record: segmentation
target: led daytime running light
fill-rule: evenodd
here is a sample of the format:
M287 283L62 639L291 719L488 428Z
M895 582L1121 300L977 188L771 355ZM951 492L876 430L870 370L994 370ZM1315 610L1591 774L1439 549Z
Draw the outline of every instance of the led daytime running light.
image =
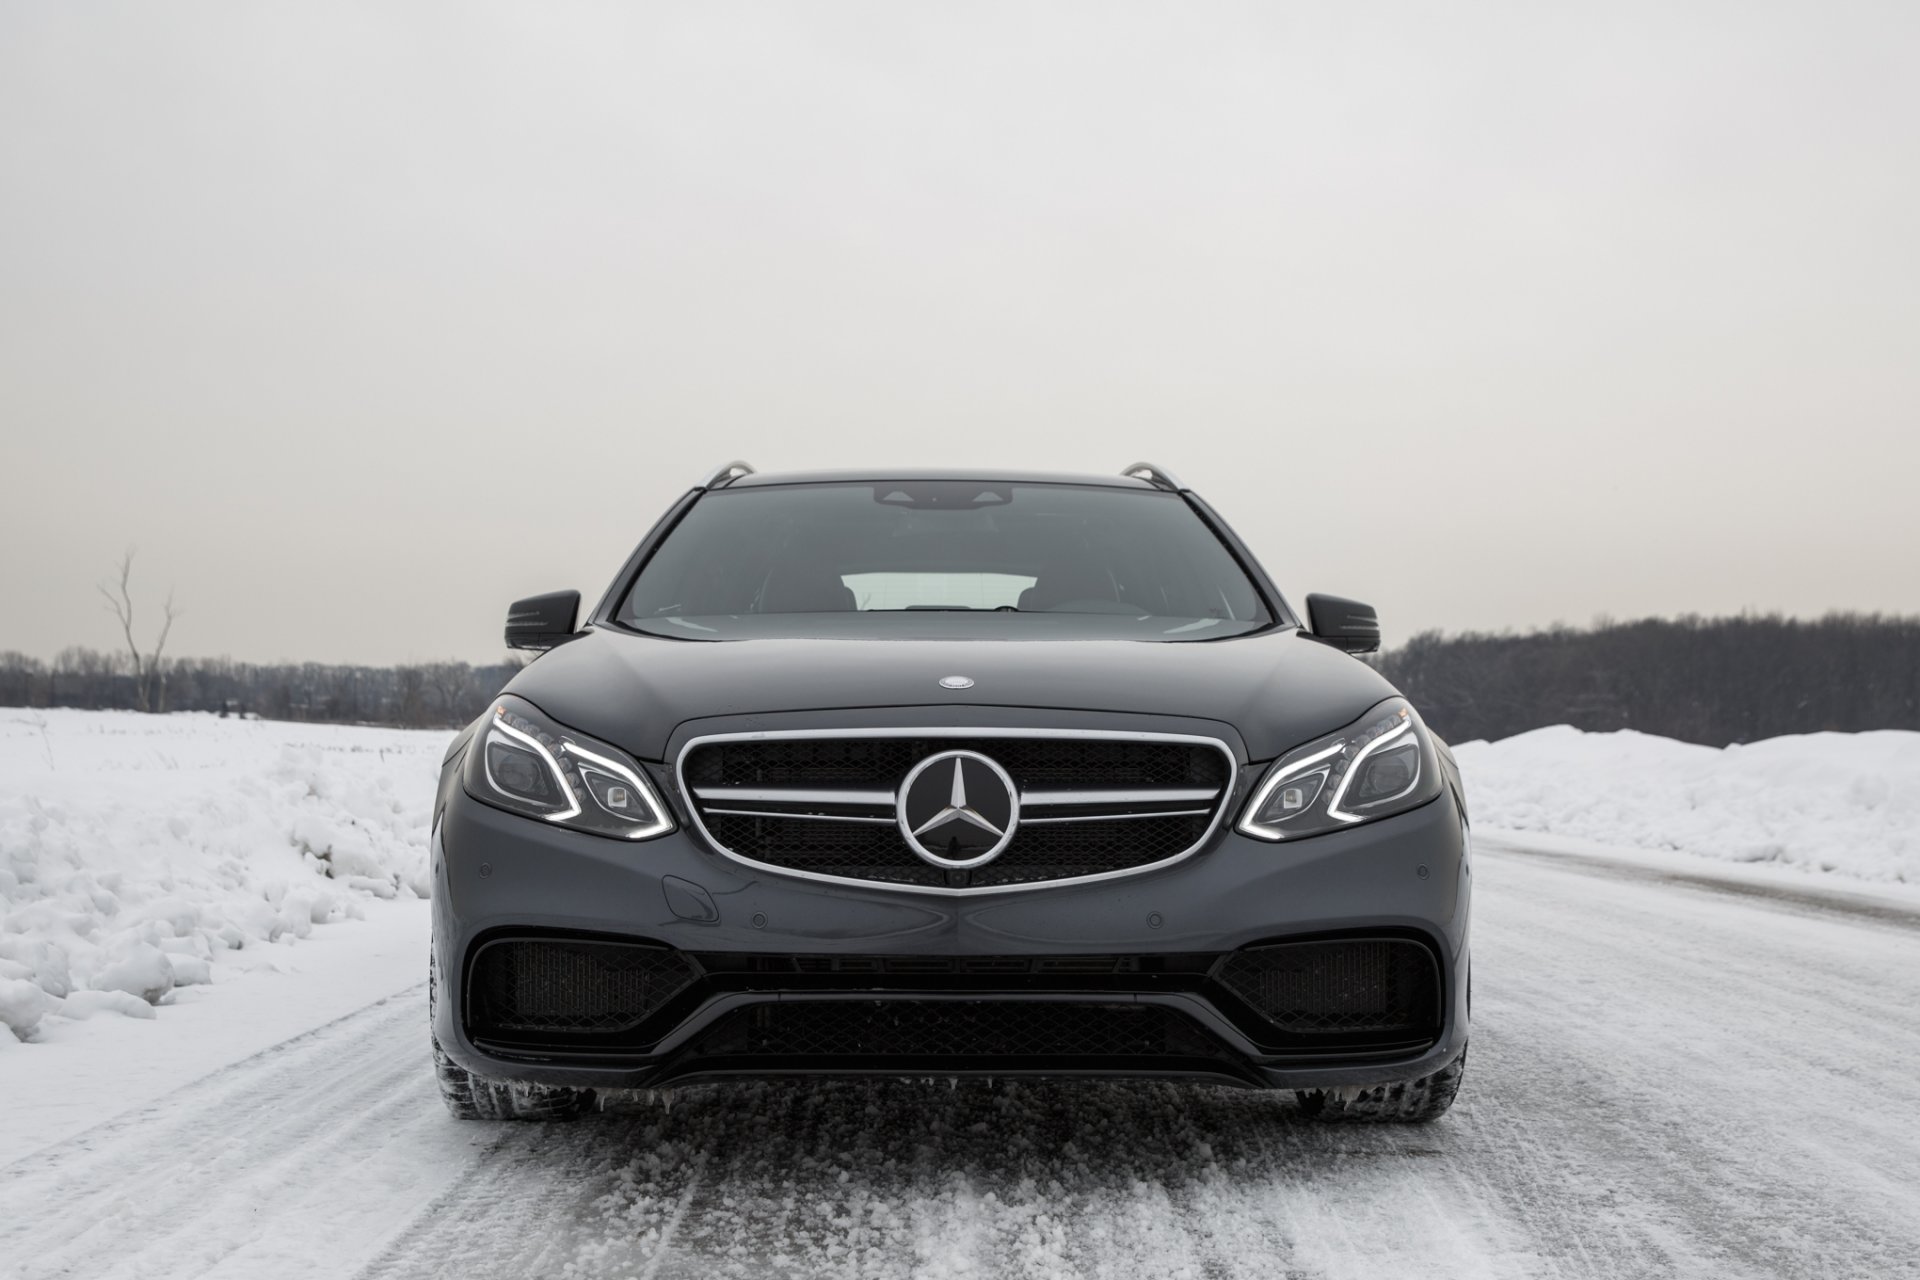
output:
M608 757L586 749L570 739L562 742L563 750L588 762L598 769L626 783L634 795L656 813L656 821L634 832L628 838L641 839L670 830L672 825L663 812L655 807L652 789L628 767Z
M552 822L562 822L579 815L582 811L574 792L557 760L542 742L531 735L515 728L506 721L504 708L495 707L496 717L491 727L534 752L545 762L569 807L562 811L541 815L543 819ZM483 762L487 769L488 780L497 790L506 791L493 777L489 761L485 762L483 753Z
M1361 767L1369 757L1412 731L1411 717L1404 716L1396 727L1374 739L1359 751L1343 775L1327 807L1328 816L1345 824L1364 820L1365 816L1342 809L1342 804L1353 780L1361 774ZM1404 795L1418 783L1419 771L1417 760L1413 780L1399 794ZM1395 797L1383 797L1379 804Z
M1247 810L1249 817L1242 826L1255 828L1269 838L1279 838L1281 833L1268 824L1256 824L1250 815L1258 814L1267 804L1278 789L1289 781L1327 766L1326 762L1342 754L1348 745L1345 739L1340 739L1323 749L1291 763L1269 776L1258 790Z
M677 825L669 808L641 766L618 747L573 730L549 718L544 711L514 694L501 694L477 728L476 749L469 751L464 777L467 793L484 803L556 826L626 841L645 841L675 831Z
M1290 842L1403 813L1439 797L1446 782L1433 741L1412 707L1399 696L1381 702L1349 726L1305 743L1275 762L1258 784L1235 827L1241 834L1264 841Z

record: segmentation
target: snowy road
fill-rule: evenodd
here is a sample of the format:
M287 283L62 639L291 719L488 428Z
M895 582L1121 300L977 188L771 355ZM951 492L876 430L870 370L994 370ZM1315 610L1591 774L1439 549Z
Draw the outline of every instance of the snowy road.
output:
M1459 1107L1423 1130L1326 1129L1295 1120L1269 1097L1148 1085L788 1084L683 1091L670 1111L604 1116L568 1127L459 1125L441 1112L424 1063L425 990L417 986L212 1074L132 1113L0 1166L0 1276L189 1277L869 1276L1390 1277L1920 1277L1920 912L1680 879L1626 864L1540 855L1483 842L1478 869L1474 1057Z

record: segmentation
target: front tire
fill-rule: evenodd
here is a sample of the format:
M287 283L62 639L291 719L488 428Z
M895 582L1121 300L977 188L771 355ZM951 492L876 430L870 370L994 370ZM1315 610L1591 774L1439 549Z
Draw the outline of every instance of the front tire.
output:
M1444 1115L1454 1102L1464 1076L1466 1049L1453 1061L1432 1074L1408 1081L1376 1086L1296 1092L1296 1098L1302 1114L1324 1123L1429 1123Z
M450 1113L457 1119L497 1121L508 1120L573 1121L594 1108L594 1090L495 1080L478 1076L452 1062L435 1037L432 1041L432 1056L440 1094Z

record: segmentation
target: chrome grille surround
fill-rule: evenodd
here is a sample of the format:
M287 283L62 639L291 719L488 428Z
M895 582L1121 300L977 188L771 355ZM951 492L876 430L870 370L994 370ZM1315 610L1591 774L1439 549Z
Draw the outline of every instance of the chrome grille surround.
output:
M1191 857L1212 840L1237 798L1242 770L1237 756L1226 740L1206 735L1144 731L976 726L905 727L776 730L699 735L685 742L675 760L675 780L692 823L711 847L732 861L759 870L800 879L912 893L957 896L1016 892L1096 882L1157 871ZM835 821L877 828L895 826L895 792L863 788L806 787L801 788L695 787L689 784L686 765L696 749L713 744L755 742L918 739L1039 740L1158 743L1207 748L1219 753L1224 767L1222 786L1214 788L1022 789L1020 827L1210 815L1201 834L1186 847L1152 862L1087 874L1009 883L956 887L827 874L754 859L730 848L707 826L706 815L733 815L807 821ZM918 862L902 841L901 856ZM1072 810L1088 804L1100 806L1093 812ZM1070 809L1065 815L1048 812L1059 805Z

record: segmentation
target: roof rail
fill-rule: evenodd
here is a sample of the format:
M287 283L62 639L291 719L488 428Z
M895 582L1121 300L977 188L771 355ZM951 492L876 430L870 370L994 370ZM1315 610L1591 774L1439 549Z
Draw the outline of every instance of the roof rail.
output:
M724 465L707 474L696 487L702 489L717 489L725 487L740 477L754 473L754 468L744 461L736 460Z
M1121 474L1126 477L1143 479L1158 488L1173 492L1183 491L1186 487L1177 478L1163 468L1149 462L1137 462L1124 469Z

